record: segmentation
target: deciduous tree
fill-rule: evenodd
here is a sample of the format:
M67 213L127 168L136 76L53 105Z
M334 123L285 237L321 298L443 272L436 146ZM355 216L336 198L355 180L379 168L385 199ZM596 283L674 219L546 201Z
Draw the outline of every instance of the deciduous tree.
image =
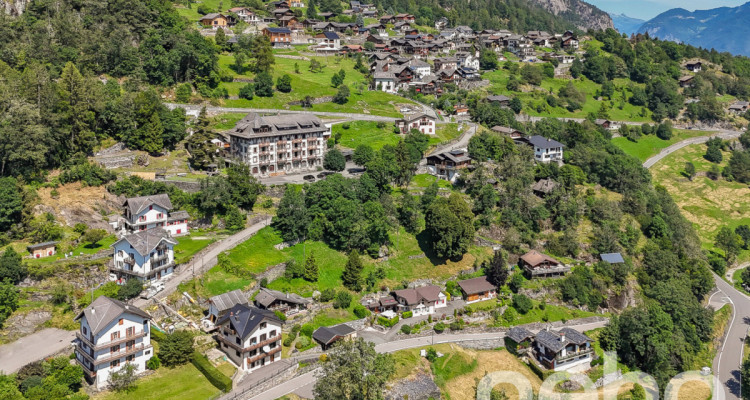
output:
M351 341L340 341L329 354L329 360L322 364L322 371L321 376L316 383L314 389L315 398L321 400L382 400L384 387L396 369L391 355L384 353L376 353L373 344L358 338Z

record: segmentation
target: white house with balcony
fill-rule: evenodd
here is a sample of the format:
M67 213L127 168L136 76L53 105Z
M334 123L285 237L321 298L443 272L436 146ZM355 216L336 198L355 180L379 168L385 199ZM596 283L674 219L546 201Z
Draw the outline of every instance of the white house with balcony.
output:
M440 288L434 285L421 286L422 287L397 290L392 293L398 304L398 310L402 312L412 312L412 316L418 316L436 313L436 309L447 307L447 297Z
M112 245L114 250L113 261L110 272L114 280L121 284L131 278L147 281L157 280L174 272L175 265L174 256L174 246L178 242L170 236L168 232L162 229L149 229L124 236Z
M157 228L163 229L169 232L173 236L178 236L186 234L189 232L188 222L189 216L186 211L179 211L169 214L173 207L167 194L159 194L155 195L127 198L123 204L124 212L124 218L121 224L121 234Z
M83 369L86 380L100 389L108 385L111 374L119 370L127 363L134 365L137 373L143 373L146 369L146 363L154 354L150 341L150 314L138 308L104 296L100 296L88 307L83 310L74 320L80 321L80 327L73 342L76 360Z
M577 331L571 328L564 328L559 331L543 330L536 334L533 341L533 352L536 358L545 368L555 371L567 371L571 373L588 371L591 367L592 356L594 352L591 345L592 340L584 334Z
M538 135L534 135L522 140L534 148L534 159L538 162L542 162L546 163L553 162L563 162L563 149L564 145L557 141L552 139L543 137Z
M243 304L236 304L217 321L218 331L217 335L220 348L236 366L245 372L252 372L266 365L279 361L281 357L282 343L282 322L273 311L265 310Z
M436 134L436 118L426 114L417 114L410 116L404 116L404 118L396 120L396 125L401 133L404 134L409 133L412 129L416 129L425 134L432 135Z

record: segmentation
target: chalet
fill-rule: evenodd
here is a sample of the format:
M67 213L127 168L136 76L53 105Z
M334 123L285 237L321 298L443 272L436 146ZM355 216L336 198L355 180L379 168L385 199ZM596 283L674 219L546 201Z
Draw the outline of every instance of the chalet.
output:
M367 36L366 40L367 42L371 42L377 44L385 44L387 43L387 39L383 37L378 35L373 35L372 33Z
M376 23L378 24L374 24L366 25L364 28L371 33L377 35L381 37L389 37L386 26L381 23Z
M282 321L272 312L241 304L236 304L217 321L218 332L216 336L219 342L219 348L244 372L253 372L266 365L281 360Z
M702 64L699 60L694 62L689 62L685 64L685 68L689 71L694 72L700 72L702 69Z
M317 34L314 38L317 44L316 50L320 51L322 50L335 51L339 51L341 46L341 41L339 35L335 32L324 32Z
M407 90L409 84L414 78L414 74L408 65L401 65L394 65L389 67L388 71L392 72L395 76L397 80L397 85Z
M571 31L566 31L562 36L560 40L560 44L563 49L568 50L578 50L579 46L579 41L576 34Z
M481 75L477 69L469 67L460 67L457 72L462 80L471 81L476 81L481 79Z
M480 65L479 64L479 59L477 54L473 54L470 52L458 52L454 55L457 58L459 67L466 67L471 68L475 70L479 70Z
M434 26L437 31L440 31L448 27L449 21L446 17L442 17L438 19L435 22Z
M424 61L417 59L411 59L407 64L414 74L415 78L421 79L431 74L431 65Z
M100 296L75 317L75 321L80 321L80 328L76 333L73 343L76 362L82 367L85 380L100 389L110 384L110 375L118 371L127 364L135 366L135 373L140 374L146 371L146 363L154 354L153 348L150 342L150 326L151 316L146 312L138 308L105 296Z
M516 129L508 127L500 126L494 126L490 129L494 132L509 136L510 138L515 140L520 139L523 137L523 133L520 131Z
M247 8L243 7L236 7L228 9L228 12L236 15L238 19L246 23L252 24L256 24L260 22L260 18L251 10Z
M289 9L290 7L290 2L285 0L281 0L279 1L275 1L270 3L270 5L274 7L274 9Z
M535 336L531 331L519 326L516 326L509 329L504 339L506 349L510 352L516 355L523 355L529 353L532 347Z
M213 323L216 323L219 319L223 318L228 310L239 304L247 306L249 304L249 300L241 290L238 289L212 297L208 299L209 307L207 319Z
M126 199L122 206L124 210L124 218L118 221L118 226L122 228L121 234L131 233L137 231L141 231L158 228L166 230L172 236L186 235L189 231L188 222L189 216L187 212L183 211L178 211L171 214L172 206L168 193L128 198Z
M738 101L729 106L729 112L733 113L734 114L742 114L746 112L747 112L750 107L750 103L745 101Z
M394 16L395 20L398 22L404 21L407 22L411 22L411 23L415 22L415 16L410 14L406 14L404 13L402 14L398 14Z
M56 254L56 245L59 243L56 241L49 241L31 245L26 247L29 253L30 253L32 258L42 258L50 256Z
M432 61L436 71L440 71L446 69L452 69L454 70L458 68L458 59L454 57L444 57L440 58L436 58Z
M437 72L437 76L438 76L442 83L457 83L463 78L457 69L442 69Z
M458 37L461 38L466 38L472 36L474 33L473 29L468 26L466 26L460 25L462 26L457 26L455 29Z
M564 145L557 141L549 138L545 138L536 134L527 138L521 139L534 148L534 157L537 162L542 162L546 163L551 162L561 162L563 159L563 149Z
M303 8L305 7L305 3L303 1L299 0L291 0L290 4L290 7L295 8Z
M287 27L291 29L293 27L294 27L299 24L299 22L296 16L292 15L286 15L279 18L279 25L283 27Z
M273 11L273 16L276 20L280 20L282 17L287 16L294 16L294 12L287 8L278 8Z
M157 280L172 273L175 267L174 252L174 247L177 243L165 230L159 228L140 231L125 236L113 244L113 262L110 268L111 278L119 283L123 283L128 279L134 278L144 281Z
M356 330L348 325L343 323L338 325L327 327L323 326L314 331L312 337L316 342L320 344L323 351L327 350L336 342L340 340L350 340L356 338L357 334Z
M560 64L572 64L575 60L576 57L574 55L562 54L555 54L555 55L551 57L555 58L558 62Z
M464 296L464 299L467 304L490 299L495 298L497 294L497 288L493 284L489 282L485 276L459 281L458 284Z
M380 17L379 22L384 25L390 24L394 24L396 21L393 15L384 15Z
M412 28L411 23L407 21L403 21L399 22L394 23L394 29L398 31L400 31L405 34L418 34L418 30L416 33L411 32Z
M508 97L503 95L491 95L486 98L489 102L497 104L501 106L509 106L511 100L512 99Z
M460 176L460 171L468 168L471 164L471 159L468 155L467 151L458 149L436 154L432 154L427 157L427 169L430 174L442 179L443 179L453 182Z
M465 116L469 114L469 108L467 105L463 104L456 104L458 105L454 105L454 114L457 116Z
M432 314L439 308L443 308L447 306L447 297L438 286L431 285L414 288L398 290L393 292L394 297L398 303L398 311L405 312L411 311L413 316Z
M415 114L411 116L405 116L404 118L396 120L396 126L401 134L405 134L413 129L417 129L422 133L431 135L435 134L435 130L436 118L426 114Z
M341 51L343 54L347 54L362 53L364 50L362 46L360 45L345 45L341 47Z
M318 16L324 19L324 21L328 21L332 18L336 17L336 13L332 12L321 12L323 13L318 13Z
M541 179L532 186L532 190L534 194L540 197L546 196L553 192L555 189L559 187L558 183L551 179Z
M201 25L205 28L217 29L226 27L228 24L228 18L222 14L216 13L209 13L202 17L199 21Z
M396 86L397 80L395 75L391 72L376 72L373 74L374 90L378 90L389 93L396 93L397 91Z
M362 300L361 304L369 310L374 313L380 313L386 311L396 311L398 308L398 302L392 295L378 298L367 298Z
M599 255L602 261L607 263L611 265L618 264L624 264L625 260L624 259L620 253L604 253Z
M559 331L543 330L537 333L534 338L533 345L533 352L537 360L546 368L554 371L583 372L589 369L593 354L592 340L585 335L571 328L564 328Z
M522 267L530 278L539 277L559 276L563 275L571 270L571 268L564 265L557 260L535 250L532 250L520 257L519 266Z
M426 95L438 93L442 92L442 89L440 87L440 81L437 75L431 74L424 77L418 81L412 83L416 91Z
M272 311L279 311L283 313L287 316L290 316L306 310L312 302L311 299L305 298L293 293L286 293L266 288L261 288L255 298L255 305L259 308Z
M323 22L315 19L304 19L302 23L304 29L314 29L314 27L318 24Z
M283 27L278 28L270 27L265 27L262 32L264 36L268 37L269 40L274 47L286 47L290 45L291 41L291 32L289 28Z
M693 82L694 76L683 76L679 78L679 84L681 88L691 87Z

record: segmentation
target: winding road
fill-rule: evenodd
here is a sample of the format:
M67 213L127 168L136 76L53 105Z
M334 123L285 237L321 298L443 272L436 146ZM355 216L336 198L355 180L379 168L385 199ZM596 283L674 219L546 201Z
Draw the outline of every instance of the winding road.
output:
M732 139L737 138L744 132L724 130L720 130L714 134L686 139L663 149L657 154L646 160L643 164L644 167L648 169L670 154L689 145L705 143L710 139L714 137L718 137L724 139Z
M740 292L727 282L718 276L714 275L717 291L710 297L709 302L716 301L715 297L719 297L719 303L730 303L733 307L733 313L722 344L713 363L713 371L721 387L716 392L715 400L741 400L740 379L740 367L743 358L744 342L750 327L750 297Z

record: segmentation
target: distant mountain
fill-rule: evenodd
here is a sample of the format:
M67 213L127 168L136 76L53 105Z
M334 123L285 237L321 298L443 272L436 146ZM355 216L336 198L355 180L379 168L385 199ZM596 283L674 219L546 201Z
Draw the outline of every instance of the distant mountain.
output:
M646 22L639 28L638 33L647 33L651 36L666 40L678 41L705 48L713 48L719 51L725 51L735 54L750 56L750 16L750 2L737 7L724 7L707 10L698 10L691 12L681 8L669 10Z
M615 29L620 33L624 33L629 35L638 32L638 30L646 21L641 19L635 18L630 17L624 14L619 14L611 13L609 14L613 21Z
M597 30L603 30L609 28L614 28L613 22L609 15L595 6L580 0L531 0L531 3L535 3L553 14L566 20L576 25L579 29L584 30L592 29Z

